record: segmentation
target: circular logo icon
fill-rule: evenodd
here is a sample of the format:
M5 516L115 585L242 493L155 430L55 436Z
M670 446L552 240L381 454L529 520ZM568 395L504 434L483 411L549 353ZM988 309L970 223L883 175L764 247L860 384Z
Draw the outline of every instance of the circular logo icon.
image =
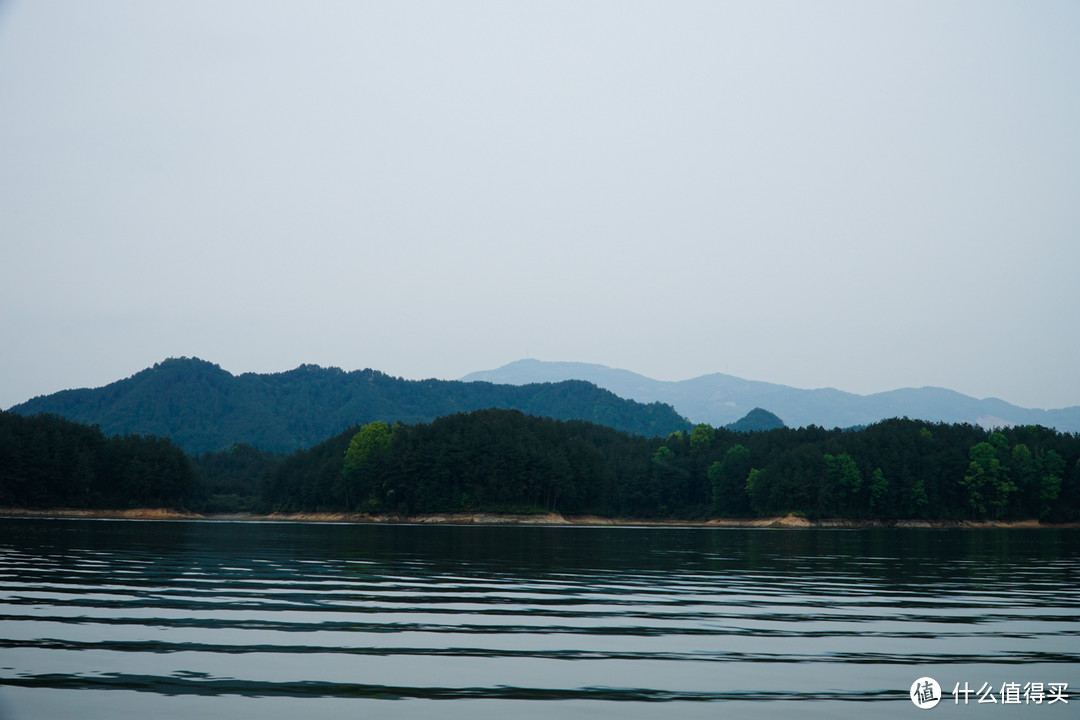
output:
M938 705L941 699L941 689L939 683L931 677L921 677L912 684L910 691L910 696L913 703L920 709L930 709Z

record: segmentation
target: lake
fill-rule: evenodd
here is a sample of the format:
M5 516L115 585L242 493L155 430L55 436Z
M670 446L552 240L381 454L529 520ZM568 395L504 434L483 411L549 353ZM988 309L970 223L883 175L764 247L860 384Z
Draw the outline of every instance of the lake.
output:
M1080 700L1080 530L770 529L358 525L254 522L0 519L0 715L7 720L46 718L478 718L923 717L908 695L916 678L933 677L943 695L934 717L1078 717ZM1067 699L1051 703L1050 683Z

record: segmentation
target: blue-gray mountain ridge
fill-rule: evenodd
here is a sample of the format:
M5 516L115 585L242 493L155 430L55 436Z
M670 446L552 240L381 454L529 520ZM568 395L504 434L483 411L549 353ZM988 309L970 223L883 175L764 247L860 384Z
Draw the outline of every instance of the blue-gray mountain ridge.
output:
M521 384L575 379L588 381L619 396L644 403L661 402L671 405L679 413L693 422L721 426L734 422L757 406L778 415L789 428L815 425L828 428L860 426L895 417L907 417L931 422L968 423L991 427L1014 425L1039 425L1065 432L1080 433L1080 405L1055 410L1025 409L995 398L976 399L948 389L931 387L901 389L868 395L860 395L831 388L808 390L777 384L747 380L724 374L710 374L682 381L660 381L626 370L594 364L527 359L514 362L493 370L470 373L461 380L511 384Z

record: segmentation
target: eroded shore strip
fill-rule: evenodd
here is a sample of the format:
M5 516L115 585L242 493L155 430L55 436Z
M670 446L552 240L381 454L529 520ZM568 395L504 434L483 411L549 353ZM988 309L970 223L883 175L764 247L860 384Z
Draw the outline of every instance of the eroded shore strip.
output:
M760 518L719 518L699 521L616 518L593 516L565 516L558 514L441 513L404 516L330 512L316 513L224 514L204 514L160 508L142 508L119 510L0 508L0 517L80 518L91 519L262 521L391 524L508 525L573 526L719 527L742 528L877 528L881 527L1003 529L1054 528L1078 528L1080 523L1043 524L1036 520L1000 522L992 521L934 521L908 520L888 521L836 519L808 519L794 515Z

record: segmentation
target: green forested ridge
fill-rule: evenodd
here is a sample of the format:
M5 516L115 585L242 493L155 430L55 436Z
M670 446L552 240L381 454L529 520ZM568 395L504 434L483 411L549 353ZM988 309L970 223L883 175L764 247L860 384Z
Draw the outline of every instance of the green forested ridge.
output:
M24 415L47 413L100 427L106 435L142 434L168 437L190 453L207 453L245 444L270 452L288 452L309 447L353 425L376 421L417 423L458 412L497 407L556 418L589 420L635 434L663 436L691 425L669 406L654 402L648 405L626 400L581 380L518 386L434 380L409 381L369 369L351 372L305 365L285 373L232 375L215 364L196 359L181 358L167 360L124 380L96 389L70 390L39 397L8 410Z
M661 438L648 438L581 421L558 421L509 410L481 410L410 425L375 422L358 425L308 449L282 457L244 446L198 456L192 461L168 440L135 436L106 438L99 430L49 416L29 418L0 412L0 505L35 507L102 507L167 506L210 511L352 511L408 514L467 511L539 512L664 519L768 516L796 512L811 518L966 520L1038 518L1049 522L1080 521L1080 437L1032 425L991 431L968 425L931 424L907 419L888 420L854 431L785 428L747 433L702 425Z

